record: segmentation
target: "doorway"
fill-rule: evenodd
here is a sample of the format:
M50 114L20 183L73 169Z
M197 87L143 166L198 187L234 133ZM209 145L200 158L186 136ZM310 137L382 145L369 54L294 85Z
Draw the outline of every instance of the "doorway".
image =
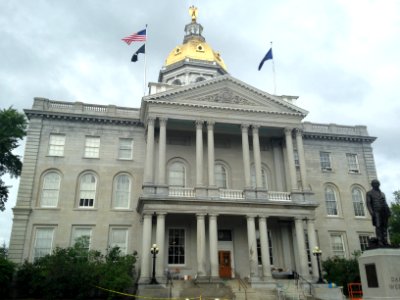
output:
M231 257L231 252L229 251L218 251L219 261L219 274L220 278L231 278L232 276Z

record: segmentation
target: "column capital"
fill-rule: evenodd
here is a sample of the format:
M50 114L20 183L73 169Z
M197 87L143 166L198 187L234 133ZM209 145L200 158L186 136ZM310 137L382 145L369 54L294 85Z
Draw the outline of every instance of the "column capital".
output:
M197 218L202 217L204 218L207 214L208 213L206 213L196 213L196 217L199 217Z
M202 129L204 122L204 120L195 120L195 124L197 129Z
M294 129L296 136L302 136L303 134L303 129L299 128L296 128Z
M242 132L247 131L249 127L249 124L244 124L246 123L242 124L241 123L241 128Z
M258 133L258 131L261 126L257 124L255 124L251 126L252 128L253 135L255 133Z
M150 125L154 125L155 119L157 119L153 116L148 116L147 119L147 124Z
M166 117L161 117L157 118L159 119L160 126L163 125L165 126L167 124L168 118Z
M260 220L261 219L265 219L266 220L270 217L267 215L259 215Z
M257 216L257 214L246 214L246 218L247 220L251 219L255 219Z
M219 216L219 214L215 213L210 213L208 214L209 218L215 218Z
M167 212L156 212L157 217L160 216L164 216L168 214Z
M303 222L304 221L304 217L303 216L299 217L301 216L297 216L293 218L295 219L294 220L298 222L300 221Z
M209 120L207 122L207 128L208 130L212 130L215 124L215 121Z
M284 132L286 136L288 136L292 134L293 128L289 127L285 127L287 128L284 128Z

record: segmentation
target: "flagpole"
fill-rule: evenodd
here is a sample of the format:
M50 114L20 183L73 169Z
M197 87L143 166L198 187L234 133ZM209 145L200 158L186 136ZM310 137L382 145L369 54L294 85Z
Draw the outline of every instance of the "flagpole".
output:
M274 91L274 95L276 95L276 75L275 71L274 56L272 56L272 65L273 77ZM271 43L271 48L272 50L272 45L273 43L271 40L270 45Z
M148 31L148 26L146 23L146 36L145 45L144 62L144 97L146 94L146 83L147 77L146 79L147 69L147 58L146 60L148 49L147 45Z

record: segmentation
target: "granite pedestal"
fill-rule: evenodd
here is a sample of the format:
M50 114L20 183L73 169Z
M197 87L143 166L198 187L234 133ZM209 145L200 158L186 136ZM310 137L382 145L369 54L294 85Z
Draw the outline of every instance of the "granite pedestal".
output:
M384 248L378 248L380 249L369 250L365 251L358 259L364 300L373 299L380 300L387 299L400 300L400 249Z

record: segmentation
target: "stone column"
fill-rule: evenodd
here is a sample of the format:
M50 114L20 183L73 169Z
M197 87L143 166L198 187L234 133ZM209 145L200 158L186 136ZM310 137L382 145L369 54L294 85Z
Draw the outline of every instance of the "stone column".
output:
M315 247L318 246L317 243L317 241L315 229L315 222L313 219L309 219L307 220L307 224L308 238L310 251L312 252ZM312 270L314 278L318 278L319 275L318 270L318 266L316 257L311 253Z
M258 266L257 245L256 237L255 222L255 216L251 215L247 215L247 223L248 245L249 251L250 273L250 278L258 277Z
M249 125L247 124L243 124L241 125L242 139L242 144L243 158L244 170L245 184L245 188L249 188L251 187L250 166L250 157L249 146L248 133L248 129Z
M166 173L165 169L166 165L166 130L167 118L159 118L160 129L159 142L159 166L158 170L159 170L158 174L159 180L159 185L164 185L166 184L165 177Z
M282 151L281 142L277 140L273 140L272 142L273 150L273 155L275 171L275 178L277 191L284 191L284 187L283 182L284 182L283 171L284 170L283 165L283 158Z
M204 122L201 120L196 120L196 186L199 187L203 186L203 133L202 131Z
M214 157L214 130L213 132L215 122L209 121L207 123L207 137L208 145L207 143L208 157L208 185L211 186L215 186L214 165L215 158Z
M308 184L306 174L306 169L305 156L303 142L302 130L300 128L296 128L295 130L296 134L296 138L297 148L299 160L300 171L301 179L303 190L307 190L308 188Z
M260 238L261 250L262 266L263 278L266 279L271 279L272 277L270 261L269 245L268 240L268 235L267 222L266 217L259 217L259 230Z
M297 190L297 186L296 171L294 159L293 143L292 138L292 128L285 128L284 133L285 131L285 136L287 155L288 163L290 180L291 184L291 189L293 190Z
M205 267L206 250L205 229L205 214L198 214L196 215L197 219L197 275L200 276L206 276Z
M157 256L156 273L156 277L161 278L165 277L164 276L164 268L165 246L165 217L166 213L162 212L161 213L157 213L157 218L156 239L156 243L159 249L159 252Z
M209 236L210 242L209 240L210 248L210 254L211 274L211 278L215 278L219 277L218 260L218 250L217 229L217 215L209 215Z
M144 184L153 184L153 169L154 147L154 118L152 117L148 117L147 122L147 135L146 156L145 160L144 177Z
M143 221L142 242L141 265L141 280L146 280L150 278L150 250L151 246L152 224L152 215L150 214L144 214L143 217Z
M296 236L298 251L297 250L298 259L300 267L299 274L306 278L308 278L309 277L307 256L305 246L305 240L303 224L303 220L300 218L295 218L295 228Z
M262 189L263 187L262 174L261 157L259 139L259 126L257 125L253 125L252 127L253 141L253 148L254 156L255 168L256 182L256 186L258 189Z

